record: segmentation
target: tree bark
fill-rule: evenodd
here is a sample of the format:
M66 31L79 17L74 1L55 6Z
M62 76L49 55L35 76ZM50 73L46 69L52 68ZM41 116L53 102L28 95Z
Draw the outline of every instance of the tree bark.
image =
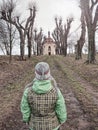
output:
M31 36L30 38L27 34L28 40L28 58L30 58L32 54L32 47L31 40Z
M77 60L82 59L82 49L85 42L85 36L86 30L85 19L83 11L82 10L81 17L81 26L82 24L81 30L81 34L80 38L77 42L77 46L76 44L75 49L76 53L75 51L76 55L75 59Z
M95 31L94 30L90 28L89 30L88 28L88 45L89 43L88 50L88 57L87 62L90 63L94 63L95 61Z
M87 61L85 62L90 63L94 63L96 59L95 56L95 33L98 20L98 0L90 0L92 1L88 0L82 0L80 1L82 9L84 12L84 14L87 26L88 40L88 54ZM95 9L95 13L94 11Z

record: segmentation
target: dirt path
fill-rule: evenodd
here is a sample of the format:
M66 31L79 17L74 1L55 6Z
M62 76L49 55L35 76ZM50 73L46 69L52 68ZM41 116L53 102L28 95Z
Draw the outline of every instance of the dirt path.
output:
M62 60L61 58L57 59L55 57L54 61L54 65L58 65L55 67L58 69L53 69L55 74L57 73L58 75L56 76L57 80L60 84L62 92L65 96L65 98L68 110L68 119L67 123L63 129L66 128L69 130L98 130L98 94L94 88L88 83L79 76L76 72L72 71L71 67L69 70L69 66L67 66L64 57ZM63 88L62 86L63 84Z
M58 85L62 92L65 98L66 103L67 107L68 117L67 122L62 126L60 130L98 130L98 101L97 103L98 94L94 91L93 87L84 80L77 74L73 71L69 67L66 63L64 59L65 58L53 57L49 57L43 58L43 56L41 60L38 59L34 64L39 61L42 60L48 62L51 68L51 72L53 76L56 80L58 84ZM22 117L20 111L20 102L23 91L23 86L22 88L17 90L15 93L17 95L15 99L13 95L14 101L16 103L10 104L12 106L10 107L11 111L8 111L8 113L3 115L7 115L6 116L1 118L3 119L0 125L0 130L28 130L28 128L22 121ZM26 75L32 76L28 78L25 78L25 82L21 84L23 84L24 85L33 78L33 71L32 69L32 73L27 72L29 73ZM85 86L89 85L88 86L88 87ZM29 67L31 68L30 65Z
M69 80L68 82L66 75L61 71L61 70L59 66L55 60L54 60L50 62L53 62L51 67L52 69L53 76L54 76L58 84L58 85L62 92L65 98L66 103L67 107L68 115L68 119L66 123L61 127L62 130L66 129L67 130L90 130L90 122L86 121L88 120L87 117L87 116L83 111L81 107L81 105L79 101L77 99L70 86ZM60 63L60 60L59 61Z

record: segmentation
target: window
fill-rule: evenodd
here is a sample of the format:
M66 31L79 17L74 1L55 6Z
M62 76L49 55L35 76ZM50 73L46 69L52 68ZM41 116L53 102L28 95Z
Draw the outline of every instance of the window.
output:
M48 49L48 51L51 51L51 46L49 46Z

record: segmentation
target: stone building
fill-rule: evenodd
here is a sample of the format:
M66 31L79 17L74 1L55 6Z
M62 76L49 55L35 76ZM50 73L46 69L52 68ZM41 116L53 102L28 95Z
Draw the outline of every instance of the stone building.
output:
M48 38L45 38L44 42L43 43L43 55L55 55L56 53L56 45L52 38L50 36L50 32L48 32Z

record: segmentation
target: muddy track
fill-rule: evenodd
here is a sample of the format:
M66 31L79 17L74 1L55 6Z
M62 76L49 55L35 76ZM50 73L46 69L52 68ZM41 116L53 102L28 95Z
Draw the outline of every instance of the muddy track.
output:
M79 86L78 80L81 84L82 81L82 85L80 86L85 86L86 82L79 77L78 76L77 74L71 73L70 68L69 69L64 60L65 59L60 59L57 57L47 57L43 58L42 56L42 59L36 61L36 62L41 61L45 61L49 63L51 70L51 72L53 76L56 80L58 84L58 86L62 92L64 96L66 103L67 108L68 116L67 122L63 124L63 126L59 129L62 130L98 130L97 124L98 125L97 119L98 115L96 115L98 111L98 110L96 110L98 108L98 104L96 104L97 94L96 95L94 92L92 94L90 90L89 93L82 93L82 90L84 91L85 90L84 88L80 90L79 88L79 92L74 86ZM19 95L17 96L15 104L11 105L11 109L12 109L11 113L8 113L8 115L4 117L0 125L0 130L28 130L28 126L25 125L22 121L22 117L20 111L20 102L23 91L24 88L22 87L19 92L19 89L18 91ZM30 73L30 78L25 80L27 80L31 80L31 76L33 79L33 73L34 72ZM75 77L75 78L72 82L72 78L71 76ZM27 81L26 81L24 81L26 82L21 84L23 85L27 83ZM77 79L77 83L76 83L75 79ZM88 88L91 90L92 87ZM92 112L94 112L94 108L95 109L95 113ZM91 95L90 97L87 95ZM94 120L93 118L95 118L95 122ZM95 96L93 95L95 94ZM88 97L89 99L87 99ZM90 101L88 100L90 99Z
M60 68L60 67L57 62L57 59L55 62L55 59L50 59L52 63L51 70L52 68L52 73L56 80L58 84L58 86L61 90L64 96L66 102L68 115L68 119L66 123L61 127L61 130L65 130L63 129L70 130L90 130L91 128L90 124L87 120L87 116L83 111L81 108L81 105L77 98L75 96L74 92L72 90L70 85L71 85L68 81L66 76L62 71Z
M66 105L67 103L68 114L68 118L67 122L62 130L65 128L69 130L98 130L98 103L97 96L98 98L98 93L95 92L90 84L87 84L85 80L84 80L75 73L73 73L71 69L68 69L68 66L66 64L64 59L58 58L53 58L54 66L55 66L53 70L54 72L53 71L54 76L56 76L57 80L62 91L63 95L65 95ZM70 72L71 71L71 78L69 77L70 75L68 75ZM79 87L79 82L81 85L81 90ZM77 84L79 89L76 89L77 87L76 88ZM73 84L74 81L78 83ZM73 80L73 82L72 81L70 80ZM55 75L57 74L57 76ZM73 79L71 79L72 77ZM68 71L65 71L66 70ZM73 87L74 86L76 87Z

